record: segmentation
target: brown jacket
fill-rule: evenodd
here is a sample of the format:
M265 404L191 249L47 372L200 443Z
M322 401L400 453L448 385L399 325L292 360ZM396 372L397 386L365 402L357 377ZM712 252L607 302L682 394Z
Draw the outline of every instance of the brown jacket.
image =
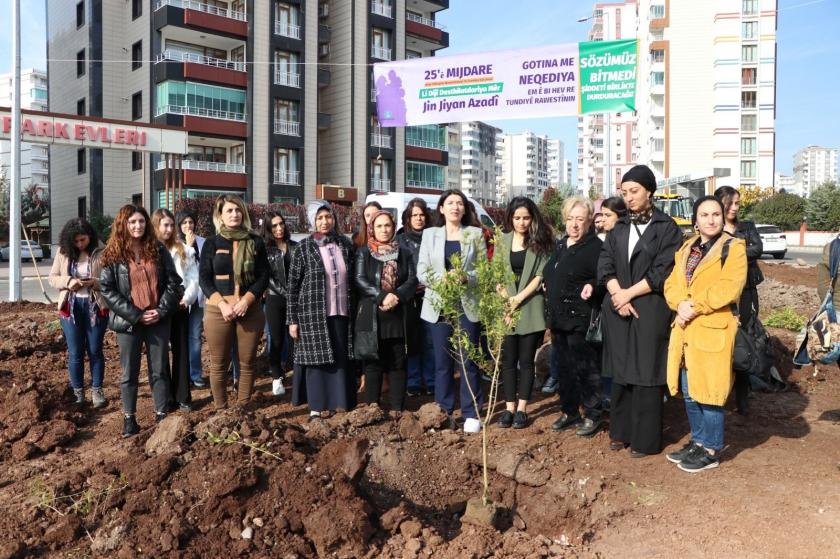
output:
M53 287L59 290L58 309L60 310L65 303L70 292L68 287L69 283L72 278L69 274L69 267L70 261L69 257L57 250L48 279L49 284ZM91 265L91 276L94 281L93 285L90 289L91 295L101 309L107 309L107 305L101 295L100 290L100 282L99 278L102 266L100 260L101 254L104 247L100 244L90 255Z

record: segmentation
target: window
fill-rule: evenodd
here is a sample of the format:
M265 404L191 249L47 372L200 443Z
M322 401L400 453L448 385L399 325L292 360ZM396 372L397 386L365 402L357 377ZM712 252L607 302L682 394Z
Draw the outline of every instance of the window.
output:
M299 68L299 54L285 51L277 50L274 57L275 67L275 84L298 88L301 87Z
M83 50L78 51L76 57L76 65L77 77L85 76L86 68L86 54L85 49L81 49Z
M141 16L143 11L143 0L132 0L132 20L135 20Z
M442 150L446 150L446 130L444 126L432 125L423 125L419 126L411 126L406 128L405 136L407 145Z
M137 171L142 169L143 157L143 152L138 151L134 151L132 154L132 171Z
M650 19L663 19L665 16L665 5L650 5Z
M747 15L754 15L758 13L757 10L758 0L742 0L742 14Z
M86 150L83 148L77 150L77 174L84 174L86 171Z
M373 28L372 33L371 55L375 58L386 60L391 60L391 48L390 33L389 31L376 28Z
M756 85L756 80L757 68L742 68L742 85Z
M741 94L741 108L752 109L756 108L756 91L743 91Z
M443 189L445 185L445 178L444 167L438 165L408 161L406 163L406 185L410 186L430 188Z
M243 121L245 117L246 99L246 91L189 82L167 81L157 85L156 96L157 103L156 114L160 115L169 112L171 107L178 107L178 111L188 114Z
M84 196L78 197L77 202L77 217L82 218L87 218L87 198Z
M274 184L299 185L298 157L298 151L294 149L276 148L274 155Z
M750 40L757 38L758 28L758 22L754 21L750 21L746 22L742 22L742 38Z
M143 201L142 199L143 197L141 193L136 193L132 195L131 200L132 205L138 206L142 206L143 205Z
M76 114L81 116L85 116L87 114L86 111L86 102L85 98L84 98L77 100L77 107Z
M651 63L660 63L664 62L665 54L664 50L659 49L651 51Z
M85 5L84 1L79 1L76 6L76 24L77 28L84 26L85 22Z
M299 123L299 103L298 101L283 99L275 99L274 109L275 111L275 119L292 122Z
M741 138L741 155L756 155L756 138Z
M189 145L188 148L189 152L186 159L193 161L209 162L214 163L227 163L227 152L224 147L220 147L196 145Z
M134 43L131 50L132 56L132 71L142 67L143 63L143 57L142 40Z
M376 158L371 161L371 189L378 191L390 191L390 161L386 159L377 160Z
M131 100L131 104L132 120L138 120L142 118L143 114L142 92L138 92L133 94Z
M746 45L742 47L742 62L756 62L757 58L757 54L758 48L756 45Z
M410 59L421 58L422 54L418 52L406 49L405 56L406 60Z
M297 6L293 6L285 2L275 2L275 33L284 36L296 39L301 39L301 32L299 10Z
M651 75L651 85L664 85L664 72L652 72Z
M755 178L756 174L756 161L741 161L740 165L742 178Z
M744 131L753 132L757 130L757 119L755 114L745 114L741 116L741 130Z

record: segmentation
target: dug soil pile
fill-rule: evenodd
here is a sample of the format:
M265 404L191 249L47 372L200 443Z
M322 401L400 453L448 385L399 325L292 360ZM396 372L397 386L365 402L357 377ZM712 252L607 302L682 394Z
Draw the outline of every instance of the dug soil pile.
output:
M306 424L307 412L270 395L270 378L260 378L255 400L246 410L213 412L208 390L194 390L196 412L172 415L155 426L148 386L142 385L138 419L143 433L121 441L118 354L113 333L106 336L106 409L99 412L70 405L63 338L52 307L27 303L0 307L0 558L37 557L465 557L823 557L840 555L840 499L836 490L840 476L840 382L836 370L790 369L794 333L774 329L779 369L791 386L786 392L753 394L749 416L727 413L726 447L721 468L694 475L681 472L660 455L642 459L609 450L606 432L587 440L549 430L559 411L557 399L539 394L530 411L533 424L519 432L490 427L491 498L504 507L498 529L461 523L466 501L481 493L481 438L442 428L445 419L427 397L408 399L411 412L394 422L379 408L363 408ZM669 448L685 442L688 430L680 400L667 403L665 437ZM768 295L761 315L778 305ZM767 266L768 279L775 282L773 267Z

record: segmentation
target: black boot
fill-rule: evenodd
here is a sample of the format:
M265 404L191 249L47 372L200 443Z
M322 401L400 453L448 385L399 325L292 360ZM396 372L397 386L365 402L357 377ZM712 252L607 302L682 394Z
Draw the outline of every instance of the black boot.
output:
M127 438L135 435L140 432L140 428L135 419L135 415L124 415L124 427L122 435L122 438Z

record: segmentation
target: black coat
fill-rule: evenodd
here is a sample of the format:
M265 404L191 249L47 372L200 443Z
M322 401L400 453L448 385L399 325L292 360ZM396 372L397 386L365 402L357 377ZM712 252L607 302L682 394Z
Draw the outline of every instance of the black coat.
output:
M606 294L602 306L602 325L604 338L603 355L603 375L612 377L616 383L646 386L666 385L666 365L672 313L664 298L663 291L665 281L675 264L675 254L684 240L680 229L671 218L656 208L651 220L634 249L632 257L628 259L629 234L633 225L624 217L607 236L602 248L598 266L598 282L605 287L609 280L616 279L624 290L645 279L652 290L649 294L638 297L631 302L640 317L621 317L615 309L610 296Z
M138 308L131 302L131 285L128 263L117 262L103 267L100 276L101 295L107 304L109 311L109 328L119 333L130 333L135 325L139 323L142 317L144 310ZM158 247L159 254L157 262L157 291L159 299L157 309L162 320L178 310L184 291L181 278L177 272L171 256L167 249L159 242Z
M357 359L377 359L378 345L378 309L389 292L381 289L381 276L384 263L372 257L368 247L364 247L356 252L354 270L354 286L358 300L358 308L355 321L355 339L354 354ZM404 331L408 332L406 321L406 309L413 299L417 284L416 269L414 259L410 251L400 247L397 260L397 286L394 292L400 300L399 306L390 313L399 313L403 320Z
M269 278L268 287L266 292L266 296L282 297L285 302L287 294L287 284L288 266L291 262L291 256L298 244L295 240L287 240L287 251L284 255L274 244L267 247L267 257L269 269Z
M425 287L420 284L418 279L418 285L420 289L415 291L415 295L408 303L406 309L406 323L409 330L413 334L406 338L407 355L415 355L422 352L425 342L425 337L426 331L423 321L420 317L424 299ZM409 236L404 229L396 236L400 246L408 251L412 254L415 267L415 272L419 259L419 253L422 236L422 232L415 237Z
M760 259L763 251L763 243L754 223L749 221L739 221L734 236L746 241L746 254L748 262L747 279L745 289L753 289L759 285L764 279L764 275L758 264L758 260Z
M599 305L605 289L597 284L597 269L602 243L594 231L590 231L580 241L569 247L567 236L557 242L554 251L543 269L543 274L545 289L545 311L546 325L549 329L570 332L586 333L593 309ZM586 284L592 285L594 289L592 296L587 302L580 297L581 291Z

